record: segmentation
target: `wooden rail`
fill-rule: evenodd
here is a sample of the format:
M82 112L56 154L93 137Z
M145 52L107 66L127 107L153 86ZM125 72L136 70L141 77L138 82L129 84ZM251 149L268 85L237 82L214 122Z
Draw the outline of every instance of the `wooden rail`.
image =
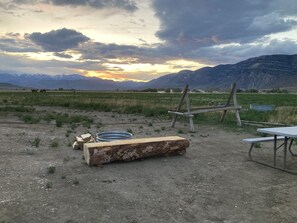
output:
M177 115L189 117L190 128L190 131L193 132L195 131L193 122L193 118L194 114L206 113L210 112L223 111L223 113L220 120L221 122L223 121L228 110L234 110L236 115L237 123L238 126L241 126L241 122L239 112L241 108L242 107L238 105L236 95L236 84L234 83L231 88L231 91L227 101L225 105L212 106L208 107L202 107L193 109L193 107L191 110L190 103L188 89L188 85L185 86L181 99L177 108L175 111L168 111L168 113L173 114L173 119L170 127L174 127L177 117ZM185 98L186 100L186 105L187 111L183 112L181 110L182 104Z

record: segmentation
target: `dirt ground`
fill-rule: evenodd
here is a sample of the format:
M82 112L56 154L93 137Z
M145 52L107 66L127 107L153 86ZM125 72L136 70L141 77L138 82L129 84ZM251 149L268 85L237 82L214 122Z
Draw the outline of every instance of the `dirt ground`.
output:
M238 129L228 129L216 126L195 126L197 133L189 133L186 123L178 122L175 128L170 128L170 121L138 116L96 112L85 112L55 108L38 108L40 109L87 115L104 124L100 131L123 130L132 129L134 138L179 135L190 140L190 145L185 155L168 157L159 157L130 162L120 162L107 164L102 167L88 167L83 159L82 151L73 151L70 145L75 136L87 132L94 134L99 131L94 124L89 128L80 126L67 136L68 126L58 127L53 123L25 124L13 115L0 116L0 223L37 223L42 222L81 223L114 222L118 223L191 222L297 222L297 176L257 164L248 160L249 145L240 141L244 138L255 136ZM263 159L272 160L272 145L268 143L261 147ZM41 139L39 147L32 146L32 141L37 137ZM55 166L55 172L51 174L47 172L49 166ZM53 141L59 142L57 147L51 147ZM293 158L289 158L289 164L294 162Z

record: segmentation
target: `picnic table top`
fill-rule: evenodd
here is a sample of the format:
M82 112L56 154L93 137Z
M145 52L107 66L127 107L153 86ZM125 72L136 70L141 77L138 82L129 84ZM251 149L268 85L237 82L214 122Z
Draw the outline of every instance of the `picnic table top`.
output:
M297 126L292 126L294 127L281 127L267 128L263 128L257 129L258 132L265 133L273 135L286 136L286 137L297 138Z

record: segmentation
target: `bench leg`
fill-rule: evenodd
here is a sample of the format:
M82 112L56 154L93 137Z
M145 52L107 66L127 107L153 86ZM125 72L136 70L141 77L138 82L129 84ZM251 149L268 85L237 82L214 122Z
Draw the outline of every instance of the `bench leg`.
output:
M274 145L274 165L270 165L266 163L255 160L252 159L252 150L254 146L255 143L252 143L250 148L249 151L248 155L250 160L259 164L266 166L292 174L293 174L297 175L297 172L286 169L286 162L287 148L288 148L290 152L293 156L297 156L297 154L294 154L291 150L291 146L293 142L293 140L292 138L288 147L287 143L289 139L289 138L286 137L284 143L278 147L277 146L277 141L275 136ZM284 146L284 168L276 167L276 151L282 146Z
M290 152L292 156L297 156L297 154L293 153L291 149L292 144L294 141L294 139L291 139L289 146L289 152Z
M193 133L195 132L193 120L193 117L189 117L190 128L190 132L194 132Z
M274 135L274 158L273 165L276 166L276 159L277 145L277 135Z
M284 144L284 169L286 169L286 165L287 155L287 143L289 138L287 137L285 137Z
M252 155L251 155L254 144L255 143L251 143L251 144L248 155L250 160L252 160Z

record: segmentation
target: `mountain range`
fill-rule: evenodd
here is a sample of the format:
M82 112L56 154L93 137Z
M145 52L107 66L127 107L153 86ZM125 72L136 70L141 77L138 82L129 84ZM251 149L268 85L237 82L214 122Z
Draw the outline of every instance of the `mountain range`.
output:
M6 83L30 88L49 89L56 89L60 88L67 89L90 90L122 90L152 88L182 88L187 83L191 89L197 88L202 89L226 89L230 87L231 83L237 83L238 88L249 89L261 89L284 88L293 88L297 89L297 54L293 55L266 55L249 59L235 64L230 64L220 65L213 67L205 67L195 71L187 70L183 70L177 73L168 74L152 80L146 83L129 81L119 82L92 77L86 77L78 74L49 76L44 74L24 74L20 75L4 73L0 73L0 83Z

